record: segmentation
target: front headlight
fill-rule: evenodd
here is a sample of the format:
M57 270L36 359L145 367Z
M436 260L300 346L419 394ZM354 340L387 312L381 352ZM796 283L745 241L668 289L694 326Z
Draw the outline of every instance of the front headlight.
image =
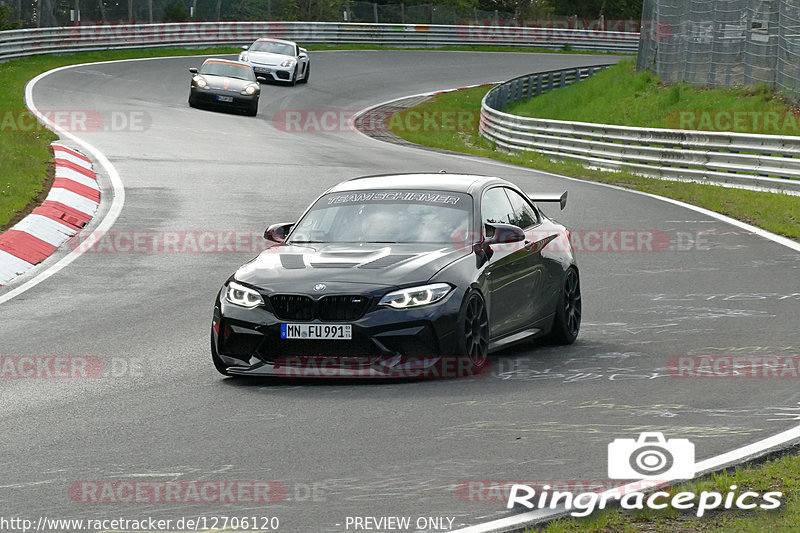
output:
M255 85L249 85L245 87L245 88L242 92L242 94L247 95L252 95L256 93L258 89Z
M290 67L294 65L295 64L295 60L291 59L285 59L281 64L282 67Z
M204 88L208 85L205 79L199 76L198 76L194 78L195 84L196 84L198 88Z
M258 292L254 290L232 281L229 284L226 290L226 299L233 304L248 308L254 308L265 303L264 302L263 298Z
M389 306L398 309L402 309L422 306L434 303L441 300L452 290L451 286L445 283L434 284L403 289L391 292L387 294L380 300L379 305Z

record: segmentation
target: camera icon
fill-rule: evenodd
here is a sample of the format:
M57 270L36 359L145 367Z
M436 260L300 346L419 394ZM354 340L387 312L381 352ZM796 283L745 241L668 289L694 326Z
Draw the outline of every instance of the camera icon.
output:
M637 439L616 439L608 445L608 476L612 479L636 479L640 478L677 479L691 479L695 473L695 446L687 439L671 439L667 441L661 432L642 432Z

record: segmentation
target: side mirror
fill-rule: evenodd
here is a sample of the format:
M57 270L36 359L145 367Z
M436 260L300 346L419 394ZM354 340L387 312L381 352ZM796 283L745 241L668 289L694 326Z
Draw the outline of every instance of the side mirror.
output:
M271 225L267 228L264 234L264 238L267 240L278 243L284 243L288 235L295 223L279 223Z
M194 67L190 67L192 68L189 68L189 72L196 75L197 73L198 75L198 69Z
M494 223L496 224L485 224L487 238L486 238L485 245L505 244L523 241L525 238L525 233L520 227L509 224Z
M299 48L298 51L298 57L303 57L307 56L307 50L304 48Z
M249 47L248 45L245 45L241 46L241 49L246 51L247 49L248 51Z

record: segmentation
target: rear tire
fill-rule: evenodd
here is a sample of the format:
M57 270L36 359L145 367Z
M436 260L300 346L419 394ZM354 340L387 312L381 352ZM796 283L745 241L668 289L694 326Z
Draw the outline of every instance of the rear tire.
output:
M580 328L582 309L579 274L575 267L570 267L566 273L560 298L556 308L555 317L552 329L547 338L550 341L556 344L567 345L574 343L577 338Z

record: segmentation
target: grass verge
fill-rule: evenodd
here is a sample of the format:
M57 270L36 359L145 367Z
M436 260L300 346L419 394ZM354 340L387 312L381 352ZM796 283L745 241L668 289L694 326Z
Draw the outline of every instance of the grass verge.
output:
M738 496L747 491L753 491L760 495L773 491L781 492L781 508L774 510L717 510L708 512L701 517L696 517L696 509L681 511L671 507L661 510L643 510L627 511L616 508L601 510L585 518L562 518L530 531L544 531L548 533L597 532L639 532L658 533L662 532L745 533L760 533L766 531L773 533L796 532L800 523L800 456L795 452L757 465L728 470L668 489L670 493L691 492L699 495L702 491L717 492L724 496L733 491ZM761 499L755 498L747 503L761 503Z
M634 62L625 60L598 73L588 80L511 105L503 111L517 115L570 121L595 122L625 126L768 134L800 135L800 110L765 84L750 88L714 89L696 89L685 83L666 86L660 84L658 77L648 71L636 72Z
M612 184L671 198L709 209L787 237L800 240L800 197L727 188L710 185L667 181L637 176L631 174L588 169L576 162L559 162L533 152L511 154L496 150L492 144L481 137L477 131L481 99L491 87L485 86L436 95L430 100L392 116L387 124L390 130L408 141L422 145L487 157L522 166L588 180ZM542 98L572 88L568 87L536 98ZM592 116L591 122L601 122L600 116ZM572 87L592 83L593 78ZM602 117L603 110L601 106L596 112Z

